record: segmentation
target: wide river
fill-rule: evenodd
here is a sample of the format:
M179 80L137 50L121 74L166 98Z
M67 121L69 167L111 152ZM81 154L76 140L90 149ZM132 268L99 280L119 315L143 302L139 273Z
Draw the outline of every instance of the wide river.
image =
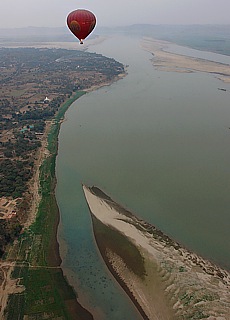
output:
M97 45L90 47L90 51L114 58L128 66L128 75L112 85L87 94L72 104L66 114L66 121L61 125L56 171L58 180L56 194L61 216L58 238L61 244L62 266L69 281L76 289L80 302L93 313L96 320L135 320L141 319L135 308L108 272L95 245L89 211L82 190L81 183L98 186L114 199L140 217L153 224L188 248L230 270L230 97L230 85L222 83L212 75L201 73L172 73L155 70L150 61L151 55L141 48L139 39L130 37L113 37ZM227 91L217 90L223 86ZM195 54L193 49L190 54Z

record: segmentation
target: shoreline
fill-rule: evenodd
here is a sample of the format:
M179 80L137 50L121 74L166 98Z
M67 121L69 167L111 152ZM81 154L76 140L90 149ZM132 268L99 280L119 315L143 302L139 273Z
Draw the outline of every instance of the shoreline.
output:
M68 295L72 296L72 299L67 301L63 300L62 304L64 304L68 315L67 316L69 320L69 318L79 320L93 320L93 316L78 300L78 295L71 284L69 282L66 276L62 267L61 247L62 243L58 239L58 229L60 224L61 214L58 205L55 191L57 182L56 173L56 166L55 166L52 179L51 186L50 190L51 192L50 196L54 206L49 213L54 217L51 224L52 231L48 243L48 250L46 255L47 263L51 268L55 267L60 270L61 284L62 286L66 286L66 290L70 293ZM53 158L55 164L58 151L58 143L60 128L63 121L65 121L65 116L66 112L72 104L72 103L78 99L83 95L87 93L85 89L80 95L77 94L73 95L65 101L63 103L53 124L54 135L55 139L51 142L54 148L53 152L49 150L49 135L53 136L52 135L52 126L49 126L45 139L45 149ZM34 222L35 224L39 214L38 212L42 199L42 195L36 205L37 210L34 213L34 217L33 222L28 226L29 228ZM43 186L41 186L41 167L45 158L42 158L40 164L38 167L38 178L37 182L40 186L40 189L43 190ZM55 286L57 289L60 284L59 280Z
M143 319L154 319L160 315L162 319L180 319L186 317L190 319L198 318L223 319L229 319L230 307L230 273L186 249L159 230L152 225L138 218L115 202L99 189L95 187L90 188L83 185L83 189L88 206L92 217L94 230L95 240L103 258L112 274L114 275L119 284L123 287L139 310L143 310L144 314ZM122 249L111 244L110 237L122 237L124 242L128 240L139 252L143 259L144 270L143 274L135 274L136 270L132 268L132 264L130 258L122 253Z
M6 257L5 261L0 263L0 268L5 270L2 286L0 284L1 300L0 311L0 317L4 314L7 320L12 317L11 313L15 304L21 305L20 296L16 293L27 291L28 293L33 291L33 282L25 284L23 277L18 278L17 273L17 269L26 267L20 261L27 263L29 267L26 273L30 272L33 279L33 273L36 273L36 269L49 273L49 277L56 277L54 288L61 292L64 286L67 298L63 297L59 306L62 310L63 316L65 313L65 318L77 320L93 320L93 315L78 302L78 295L70 284L61 265L62 259L60 252L60 248L61 244L58 240L58 229L60 222L60 213L56 199L55 189L57 183L55 166L58 149L58 142L60 127L65 118L65 114L71 104L83 95L87 93L112 84L126 76L126 72L107 82L101 83L97 86L93 86L78 93L74 93L71 97L64 101L54 119L46 124L46 126L42 141L42 146L39 148L36 163L36 168L33 177L29 183L33 196L31 200L31 205L28 211L28 217L24 224L24 232L22 238L14 243L12 252ZM24 242L27 249L21 257L14 257L14 252L18 251ZM38 249L33 247L34 237L41 232L44 235L39 237ZM46 226L46 232L42 226L42 219L48 220L49 227ZM36 254L28 253L32 244L34 251L39 250ZM13 299L8 299L11 293ZM33 259L37 253L36 261ZM11 282L10 274L13 278ZM11 286L14 281L15 286ZM46 208L46 214L43 208ZM48 185L46 180L49 180Z
M71 104L86 92L74 93L68 100L64 101L54 119L48 122L43 136L42 145L38 151L36 163L36 169L30 183L30 187L35 191L29 210L28 218L24 225L24 231L21 237L13 244L11 249L5 258L0 264L0 270L3 276L0 286L1 299L0 312L1 319L11 319L15 317L18 310L13 307L16 304L24 309L25 307L23 300L25 296L24 291L28 291L27 298L27 310L23 311L24 316L28 316L33 308L33 295L29 295L32 291L40 300L43 289L43 276L46 280L47 286L53 289L48 291L51 299L56 296L57 301L60 300L56 308L60 308L57 312L61 315L65 315L65 319L88 320L93 320L92 315L77 301L77 294L69 284L61 267L61 258L57 234L60 218L60 214L55 195L56 180L55 165L58 148L58 138L60 127L65 113ZM45 310L49 313L49 301L46 302L47 306ZM19 291L22 295L16 295Z

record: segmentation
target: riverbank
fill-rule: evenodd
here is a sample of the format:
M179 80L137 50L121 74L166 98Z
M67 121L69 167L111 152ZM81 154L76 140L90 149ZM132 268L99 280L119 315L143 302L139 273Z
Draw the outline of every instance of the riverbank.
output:
M189 57L184 55L176 54L167 51L167 47L171 44L169 42L161 40L157 40L152 38L145 38L141 41L141 45L143 49L151 53L154 56L151 60L153 66L159 70L171 72L179 72L183 73L198 72L203 72L212 74L216 76L220 80L226 83L230 83L230 65L207 60L198 58Z
M109 81L100 83L96 86L92 86L83 91L79 91L62 104L54 119L46 123L46 127L41 142L41 146L37 153L34 165L34 174L29 184L29 189L32 196L26 219L22 236L13 244L6 256L3 263L0 264L0 271L3 278L0 284L1 301L0 302L0 317L11 320L18 319L18 314L22 313L29 318L37 314L53 314L64 319L88 320L92 320L93 316L78 302L76 293L68 283L61 267L61 260L57 235L57 231L60 219L60 215L55 196L56 180L55 166L58 149L58 137L61 124L64 120L65 113L71 104L77 99L88 92L92 91L104 86L108 86L117 81L126 75L126 73L117 76ZM23 293L20 295L16 294L19 292ZM15 286L11 286L14 281ZM44 300L44 291L46 297ZM12 282L11 277L15 280Z
M90 188L83 186L85 197L92 215L95 238L100 251L107 265L117 280L129 295L140 312L144 319L201 319L205 318L214 319L229 319L230 307L230 276L229 272L187 250L151 225L139 219L116 203L99 189L94 187Z
M81 319L93 320L92 315L78 303L76 294L65 278L60 265L61 261L57 239L57 230L60 217L55 195L56 180L55 171L55 164L58 147L58 137L60 126L64 118L65 112L73 102L86 92L78 92L65 102L62 105L52 122L48 124L44 135L42 144L36 164L36 168L32 183L34 192L33 200L31 204L30 213L23 233L20 238L16 241L7 255L3 264L5 277L0 288L1 292L1 308L1 319L18 319L18 315L22 314L29 319L39 314L53 315L65 319ZM15 285L11 286L13 280Z

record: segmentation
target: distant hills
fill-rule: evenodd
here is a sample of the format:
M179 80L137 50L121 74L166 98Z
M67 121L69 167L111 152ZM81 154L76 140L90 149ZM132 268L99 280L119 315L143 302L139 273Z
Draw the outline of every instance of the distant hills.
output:
M140 37L147 36L165 40L202 50L206 50L228 55L230 55L230 25L160 25L138 24L120 27L103 27L97 26L91 37L94 37L98 35L121 34L125 34L131 36L136 36ZM56 28L46 27L33 27L9 29L0 29L0 41L1 45L11 42L66 42L73 41L73 36L65 26Z
M230 25L147 25L149 24L142 25L137 24L129 26L125 27L119 27L111 29L111 32L117 32L129 35L144 36L151 37L168 41L176 43L180 45L187 46L200 50L210 51L226 55L230 55ZM104 27L103 31L107 30Z

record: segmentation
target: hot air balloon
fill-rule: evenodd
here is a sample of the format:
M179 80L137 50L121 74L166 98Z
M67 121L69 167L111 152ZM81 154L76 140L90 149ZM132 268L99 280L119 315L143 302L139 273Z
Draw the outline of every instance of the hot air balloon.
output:
M71 32L80 40L80 44L83 44L83 40L91 33L94 28L96 24L96 19L95 15L91 12L87 10L83 9L78 9L69 13L67 17L67 24Z

